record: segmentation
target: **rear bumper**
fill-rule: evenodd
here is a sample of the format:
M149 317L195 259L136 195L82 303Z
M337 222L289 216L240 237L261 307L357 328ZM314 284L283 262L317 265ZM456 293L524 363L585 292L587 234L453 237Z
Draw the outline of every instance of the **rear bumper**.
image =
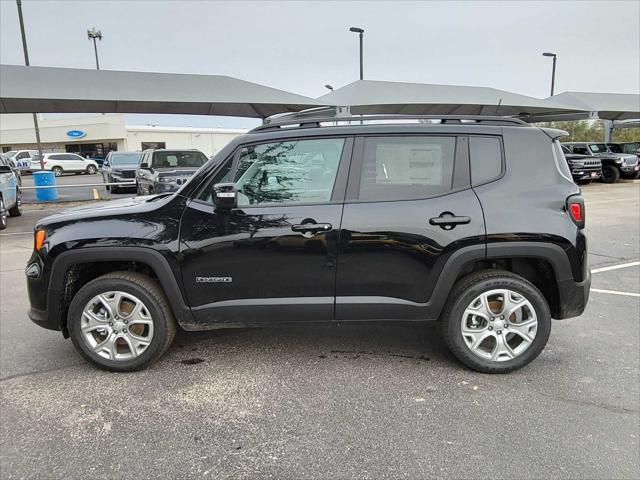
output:
M560 281L558 285L560 298L559 305L559 310L554 318L559 319L565 319L580 316L584 311L588 302L591 283L591 273L589 269L585 280L581 282L576 282L573 280L568 280Z

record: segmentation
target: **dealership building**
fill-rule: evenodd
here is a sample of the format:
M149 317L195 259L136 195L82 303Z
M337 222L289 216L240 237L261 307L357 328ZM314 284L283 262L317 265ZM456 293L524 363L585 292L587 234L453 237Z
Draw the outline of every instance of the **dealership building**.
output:
M39 114L38 119L42 148L44 152L71 152L94 158L104 158L109 151L139 151L151 148L184 149L197 149L209 156L216 154L233 138L247 131L243 129L185 127L173 127L149 125L126 125L124 114L92 114L83 116L59 118L49 118ZM12 150L37 149L32 114L5 114L0 116L0 150L4 152Z

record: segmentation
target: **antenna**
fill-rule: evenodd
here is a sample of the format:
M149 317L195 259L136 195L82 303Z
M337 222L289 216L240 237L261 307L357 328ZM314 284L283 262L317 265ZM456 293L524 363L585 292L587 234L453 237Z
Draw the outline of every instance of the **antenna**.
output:
M496 115L499 115L499 112L498 114L501 105L502 99L501 97L498 103L496 111Z

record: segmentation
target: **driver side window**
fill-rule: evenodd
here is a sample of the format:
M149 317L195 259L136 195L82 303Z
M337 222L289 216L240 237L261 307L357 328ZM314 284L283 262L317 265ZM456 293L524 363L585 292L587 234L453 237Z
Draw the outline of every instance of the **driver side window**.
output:
M234 180L238 193L238 206L290 203L322 203L330 201L344 144L344 138L328 138L326 139L289 140L246 147L241 151L234 176Z
M238 193L238 206L253 206L265 204L304 203L322 203L330 201L345 141L345 138L328 138L324 139L289 140L243 147L239 153L235 168L232 169L232 158L228 160L197 198L202 201L213 203L212 196L213 186L218 183L234 182Z

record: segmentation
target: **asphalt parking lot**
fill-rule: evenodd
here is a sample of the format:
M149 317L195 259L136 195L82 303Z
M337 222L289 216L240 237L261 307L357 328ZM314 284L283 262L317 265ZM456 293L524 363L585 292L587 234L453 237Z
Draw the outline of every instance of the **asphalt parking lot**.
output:
M110 192L103 186L93 186L104 182L101 173L93 175L83 174L82 175L66 174L56 178L56 185L62 187L58 189L58 200L62 202L79 201L91 200L96 198L101 199L110 199L127 197L135 194L135 187L120 191L116 195ZM23 174L21 177L23 189L22 188L21 199L24 204L37 203L35 189L23 188L34 186L33 177L29 174Z
M554 322L547 349L530 366L508 375L494 376L471 372L457 363L444 347L433 324L426 327L395 326L275 328L179 333L167 355L145 372L118 375L99 371L85 363L62 335L35 327L26 317L27 296L23 269L32 249L31 231L37 219L55 210L51 205L29 205L21 218L9 218L9 227L0 237L0 391L2 396L0 466L3 478L73 478L168 477L239 478L637 478L640 467L640 268L636 263L640 258L640 183L585 186L591 269L624 266L594 273L590 303L582 318Z

